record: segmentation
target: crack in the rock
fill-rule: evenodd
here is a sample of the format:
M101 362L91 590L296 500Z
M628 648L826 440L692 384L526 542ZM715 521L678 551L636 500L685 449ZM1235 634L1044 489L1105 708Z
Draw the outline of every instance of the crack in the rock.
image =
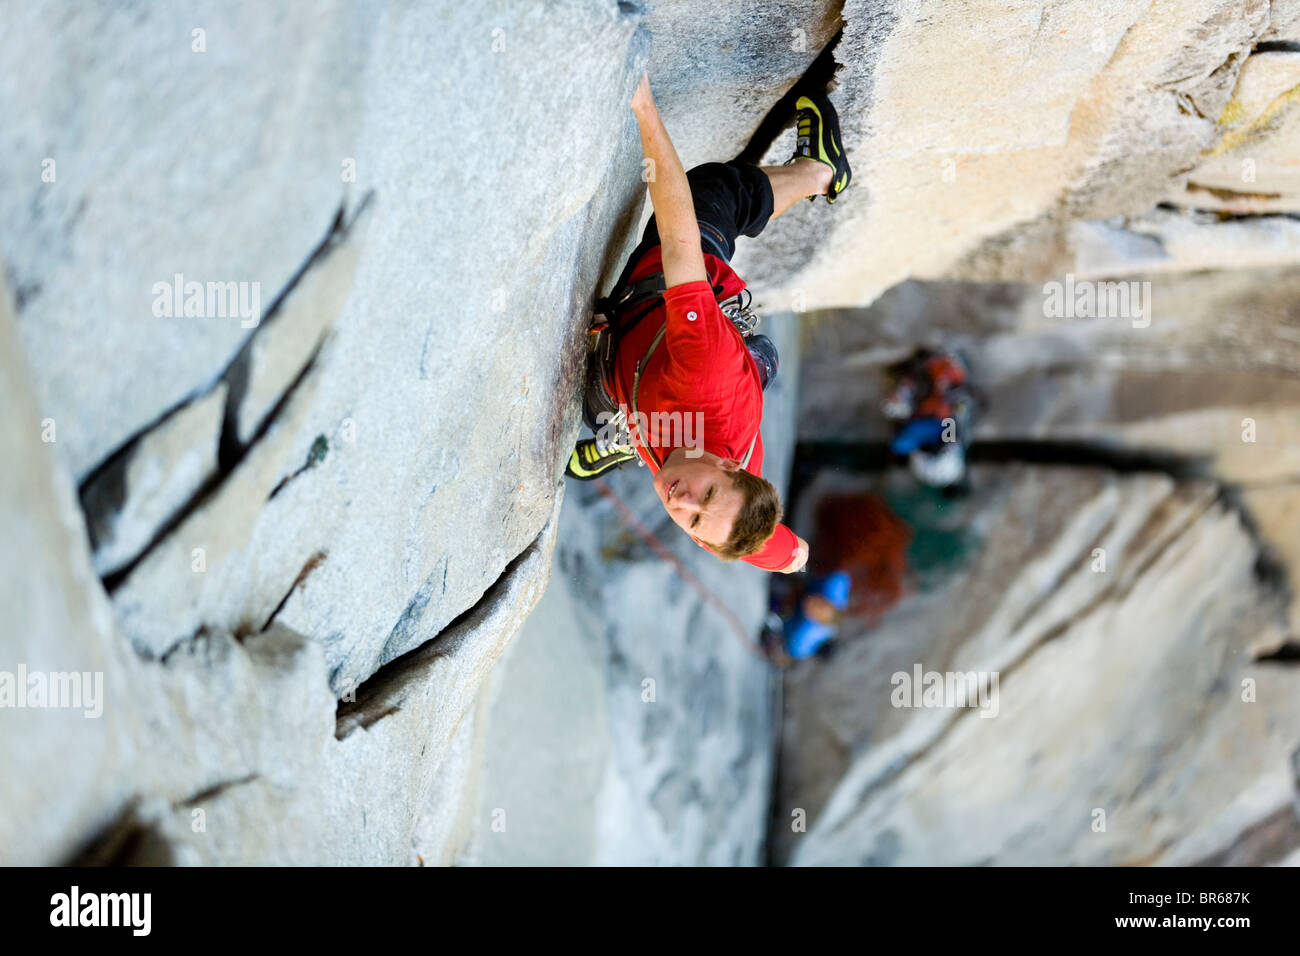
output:
M235 787L245 785L256 781L261 778L259 773L254 772L241 777L219 782L186 798L179 799L172 802L174 808L193 807L202 802L218 796Z
M1273 40L1271 41L1265 41L1255 44L1252 50L1252 54L1257 53L1284 52L1293 53L1300 53L1300 42L1294 41Z
M974 440L967 449L967 461L974 464L1018 463L1100 468L1123 474L1145 472L1165 473L1176 480L1212 479L1210 455L1192 455L1156 449L1130 448L1085 440L1070 441L1054 440L1011 439L1006 440ZM859 473L888 470L896 459L885 441L865 441L843 442L822 440L817 441L801 441L796 444L796 467L805 472L828 465L850 467Z
M261 775L255 772L241 777L221 781L189 797L171 800L146 799L138 793L127 800L109 823L87 839L70 856L64 866L169 866L177 863L173 837L168 835L163 825L166 808L174 811L194 806L234 788L259 780Z
M125 469L141 440L179 411L208 395L223 382L228 386L215 472L158 528L144 547L126 564L103 578L105 590L111 595L159 544L214 493L244 459L249 451L266 433L287 404L288 400L314 367L324 341L324 335L298 373L246 443L239 443L237 425L238 411L246 392L248 371L253 344L262 331L278 317L282 306L308 272L344 241L373 198L373 190L363 198L349 219L345 219L346 204L341 204L326 234L276 297L235 355L208 387L170 408L131 436L101 462L79 485L82 507L88 527L98 525L102 516L96 513L103 507L121 507L128 492L124 484ZM87 498L92 489L116 488L118 500L96 504Z
M309 450L307 458L303 465L283 477L274 487L267 497L268 501L273 500L286 486L305 473L319 465L327 457L329 446L328 439L322 434L317 436Z
M781 98L777 100L757 127L746 146L736 157L738 161L757 165L779 135L793 121L796 101L800 96L813 93L824 94L836 71L835 51L843 35L842 24L804 72Z
M1300 664L1300 639L1292 637L1288 639L1271 651L1259 654L1254 657L1255 663L1272 663L1288 665L1295 665Z
M348 240L352 229L372 202L374 195L373 189L363 197L350 217L345 220L346 202L341 204L325 236L300 267L269 307L265 316L224 371L222 377L229 385L218 455L219 469L230 470L226 464L239 460L249 444L253 444L265 429L261 426L242 448L238 435L238 415L246 393L253 349L257 336L280 316L283 304L310 271L324 262L334 250ZM273 419L278 406L266 415L266 420ZM320 348L319 342L307 364L314 359Z
M1253 212L1237 212L1218 209L1209 209L1193 206L1184 206L1169 202L1162 202L1155 205L1157 210L1174 213L1186 218L1198 216L1225 222L1252 220L1281 220L1300 221L1300 213L1285 211ZM1209 226L1215 223L1204 223Z
M317 568L323 564L328 555L326 551L317 551L307 560L286 593L267 618L261 628L262 633L267 630L295 592Z
M1204 185L1189 180L1186 185L1187 192L1205 192L1214 198L1225 202L1246 200L1257 201L1279 200L1283 198L1283 194L1279 192L1268 192L1248 191Z
M157 854L157 844L162 842L156 828L156 822L141 818L142 797L137 795L129 799L110 822L82 843L65 862L64 866L93 867L129 865L143 861L165 863L166 854Z
M323 344L323 338L294 380L287 388L247 444L243 445L235 459L217 468L203 483L192 497L163 524L134 558L120 569L103 578L103 585L110 598L132 573L168 536L211 499L257 443L272 427L297 390L313 370Z
M475 619L487 616L499 604L524 562L538 551L544 529L509 563L475 603L460 613L444 627L415 647L380 667L340 700L336 714L336 739L341 740L360 727L367 728L386 716L400 711L400 702L394 699L411 674L420 672L428 662L445 652L447 641L459 630L473 625Z

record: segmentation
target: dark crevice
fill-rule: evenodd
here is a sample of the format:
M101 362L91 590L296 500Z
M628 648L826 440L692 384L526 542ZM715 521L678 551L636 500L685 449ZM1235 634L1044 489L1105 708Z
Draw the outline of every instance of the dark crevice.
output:
M1290 638L1271 651L1257 655L1254 659L1256 663L1275 663L1291 665L1300 664L1300 640Z
M254 333L245 342L222 376L229 388L218 455L219 469L229 474L231 463L239 459L245 449L241 447L238 434L238 414L246 394L252 351L256 337L268 325L278 318L285 302L308 272L317 266L348 238L351 229L372 201L374 194L372 190L364 196L350 219L345 219L346 205L340 206L325 236L304 262L269 307ZM249 439L249 446L265 431L260 426L256 434ZM274 417L274 411L267 416L268 420Z
M336 739L341 740L357 729L368 729L385 718L400 712L401 708L397 705L390 705L383 708L373 708L369 711L359 710L354 712L350 711L336 723ZM344 717L350 717L350 720L345 720Z
M1257 556L1252 570L1256 580L1265 591L1275 596L1279 601L1279 620L1284 620L1293 592L1290 572L1286 563L1267 540L1255 516L1246 503L1245 495L1249 489L1235 483L1222 483L1219 488L1219 500L1225 508L1236 514L1243 528L1257 550Z
M173 839L168 836L158 815L166 810L167 804L144 800L137 796L129 800L118 814L67 858L63 865L81 867L174 866L181 862ZM169 802L173 811L196 806L229 790L259 780L260 774L253 773L243 777L222 781L190 797Z
M322 340L295 379L289 386L246 445L242 446L234 460L225 462L202 484L196 494L161 527L157 530L146 546L123 568L103 578L104 588L110 596L125 582L130 575L153 551L164 540L189 517L210 500L256 444L269 430L292 398L298 388L313 370L323 344Z
M159 656L155 657L153 651L137 649L138 656L147 661L156 661L164 666L168 666L181 649L192 645L201 639L206 639L211 636L206 625L200 625L189 637L181 639L175 643Z
M143 801L137 797L128 802L122 811L109 824L88 840L66 861L65 866L109 867L132 866L171 866L179 863L172 841L165 835L152 811L142 814ZM217 796L232 788L258 780L260 775L253 773L240 778L223 781L187 798L171 801L170 805L173 810L191 807Z
M968 460L974 463L1021 462L1031 464L1048 464L1083 467L1100 467L1120 473L1161 472L1179 481L1210 477L1213 459L1207 455L1189 455L1150 449L1134 449L1084 441L995 440L974 442L968 452Z
M967 450L967 461L980 464L1017 463L1103 468L1121 473L1160 472L1179 480L1211 477L1212 459L1208 456L1194 456L1148 449L1134 449L1085 441L1027 440L974 441ZM796 444L795 461L796 475L809 477L823 467L841 467L860 472L883 471L904 461L893 455L886 441L835 442L831 441L801 441Z
M121 511L127 499L126 475L131 461L141 441L181 411L210 393L211 387L169 408L134 434L96 466L78 485L79 505L83 513L90 541L92 555L111 527L114 519Z
M1291 41L1274 40L1257 43L1252 49L1251 53L1287 52L1294 53L1300 53L1300 41Z
M367 728L386 716L400 710L400 693L410 675L424 670L428 661L442 653L447 642L459 629L473 627L479 618L486 617L504 598L520 568L539 548L543 531L508 564L474 604L459 614L443 628L416 647L380 667L350 693L340 699L336 713L336 739L341 740L358 728ZM435 571L435 577L443 572Z
M243 777L220 782L197 793L187 798L173 801L173 807L179 808L184 807L192 807L202 802L213 798L232 788L254 782L260 778L260 774L252 773Z
M233 370L248 350L249 343L275 314L284 300L305 273L307 269L319 256L323 247L328 246L334 237L342 216L342 208L340 208L320 245L317 246L263 314L235 356L212 380L208 386L200 389L166 409L151 421L135 431L79 482L79 489L84 490L104 468L111 467L113 460L136 445L140 439L155 429L178 411L209 393L218 383L225 381L230 382Z
M1199 192L1208 193L1216 199L1223 201L1232 201L1249 200L1258 201L1279 200L1283 198L1283 194L1278 192L1253 192L1220 187L1209 186L1189 181L1186 185L1186 189L1190 192Z
M169 844L158 831L155 823L142 818L140 814L140 800L136 798L130 801L114 820L81 845L62 865L77 867L112 867L136 865L168 865L173 862Z
M141 439L183 408L207 395L222 381L228 387L215 471L185 504L158 529L145 547L127 565L103 577L104 588L111 594L164 538L209 498L243 460L249 449L265 434L314 365L323 342L318 344L297 376L246 443L238 441L237 416L245 395L252 348L255 339L280 313L283 305L305 275L345 239L373 198L373 191L364 196L349 219L345 219L345 204L339 207L325 235L269 306L235 355L209 387L188 397L170 408L131 436L83 479L79 486L82 509L94 543L97 528L102 527L107 516L121 509L126 497L125 475L130 459Z
M249 336L223 375L229 386L218 456L218 470L228 474L244 451L238 436L238 414L246 394L253 347L256 337L280 315L283 304L308 272L325 258L347 236L344 221L345 206L341 205L323 239L307 258L269 307L254 334ZM256 441L256 435L250 438L249 445Z
M121 447L101 463L78 489L79 506L84 516L91 555L97 552L101 543L111 531L114 518L121 512L127 497L126 478L128 467L140 439L137 437ZM164 421L178 410L174 409L145 429L146 433Z
M747 145L736 158L743 162L757 165L777 138L792 121L795 113L795 104L800 96L814 93L825 94L836 70L835 50L843 34L842 25L804 73L794 84L773 106L758 126Z
M1220 221L1225 222L1244 220L1287 220L1300 221L1300 213L1279 211L1275 212L1236 212L1187 206L1182 206L1169 202L1161 202L1156 205L1156 209L1181 215L1199 215L1213 217Z
M263 624L261 630L266 631L287 603L292 595L313 572L324 563L328 556L326 551L317 551L305 563L291 586Z
M329 446L327 437L323 434L317 436L309 450L307 458L304 464L280 480L268 495L268 501L273 499L291 482L323 461L327 455Z

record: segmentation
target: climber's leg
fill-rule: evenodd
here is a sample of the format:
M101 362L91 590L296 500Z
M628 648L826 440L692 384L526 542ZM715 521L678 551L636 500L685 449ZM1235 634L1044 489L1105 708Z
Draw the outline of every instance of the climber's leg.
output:
M704 251L728 261L734 256L736 239L741 235L753 237L759 235L772 215L774 195L770 178L758 167L736 161L725 163L708 163L690 169L687 174ZM640 253L659 242L656 219L652 216L647 225L641 243L632 258L639 258Z
M757 237L770 219L784 212L799 199L823 195L832 203L848 184L852 175L840 138L838 118L832 104L823 94L798 98L796 118L797 146L790 163L775 167L759 167L737 161L703 164L686 172L704 251L730 262L738 235ZM624 279L642 255L660 241L655 216L651 216L641 241L624 269Z
M793 164L773 167L760 167L767 176L774 196L772 218L778 217L800 199L821 195L825 195L833 177L833 168L808 158L797 158Z
M830 183L824 194L828 203L834 203L839 195L851 182L851 169L842 144L837 113L828 98L822 94L799 96L796 102L796 148L790 163L797 166L801 159L811 160L826 167L832 174Z

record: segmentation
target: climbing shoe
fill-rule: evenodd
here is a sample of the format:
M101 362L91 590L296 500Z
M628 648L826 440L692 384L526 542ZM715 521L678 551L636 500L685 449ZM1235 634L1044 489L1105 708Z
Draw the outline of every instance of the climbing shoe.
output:
M636 458L635 452L629 447L612 443L607 444L598 437L579 440L566 467L565 473L570 477L585 481L592 480Z
M827 202L833 204L838 196L851 182L851 170L842 145L837 115L828 98L819 94L812 97L805 95L796 100L796 125L797 137L796 150L791 162L797 159L811 159L831 167L833 174L826 196ZM816 196L809 196L810 201L815 200Z

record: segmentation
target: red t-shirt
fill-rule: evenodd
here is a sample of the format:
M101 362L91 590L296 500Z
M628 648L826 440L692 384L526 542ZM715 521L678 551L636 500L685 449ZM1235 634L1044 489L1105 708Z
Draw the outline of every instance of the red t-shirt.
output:
M739 293L746 285L725 261L706 253L704 258L709 280L685 283L666 290L663 303L644 317L620 344L609 386L615 401L630 411L636 366L661 328L667 327L666 334L641 376L636 408L646 418L661 412L660 429L648 428L645 438L651 446L649 452L638 440L635 450L655 474L669 453L679 446L701 447L722 457L743 461L752 441L754 445L746 470L760 476L764 452L761 436L756 439L762 415L763 395L758 371L739 331L722 313L717 303ZM740 559L763 570L779 571L789 565L797 552L797 538L787 526L779 525L760 551ZM629 277L631 282L662 270L661 248L656 245L644 255ZM722 287L716 299L712 287Z

